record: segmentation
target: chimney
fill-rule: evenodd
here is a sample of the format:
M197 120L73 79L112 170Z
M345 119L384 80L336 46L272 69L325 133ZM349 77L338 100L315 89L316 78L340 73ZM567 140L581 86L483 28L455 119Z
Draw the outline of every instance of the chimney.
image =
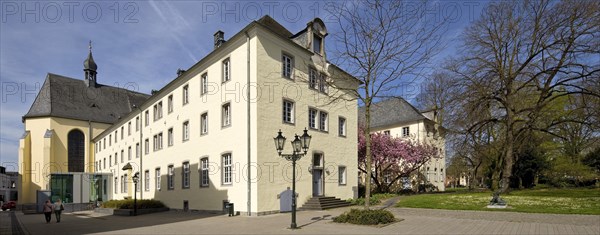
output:
M220 30L214 34L214 49L216 49L222 45L225 42L224 37L224 32L223 32Z

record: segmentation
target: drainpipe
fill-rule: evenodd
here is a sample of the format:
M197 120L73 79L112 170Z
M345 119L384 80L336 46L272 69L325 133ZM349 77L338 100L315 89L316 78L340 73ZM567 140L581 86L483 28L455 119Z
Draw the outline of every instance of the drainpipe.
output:
M251 166L250 168L251 160L251 123L250 118L251 118L250 87L250 37L247 31L245 31L247 48L247 89L246 93L247 109L247 215L251 217Z
M136 108L140 111L139 118L139 122L136 124L139 124L139 130L140 134L139 147L140 167L141 168L137 171L141 173L139 174L140 182L145 182L143 176L144 178L144 173L142 172L143 168L143 126L142 122L143 122L142 116L143 112L141 108L138 106L134 104L132 108ZM140 188L140 200L143 199L143 190L141 185ZM133 192L136 193L137 188L134 186ZM133 171L132 174L136 174Z
M93 160L95 160L95 156L94 151L90 151L91 147L92 133L93 135L91 120L88 120L88 148L87 148L89 153L88 154L88 164L90 164L90 162L93 162L91 156L94 154L94 158ZM94 167L93 171L95 172L96 170Z

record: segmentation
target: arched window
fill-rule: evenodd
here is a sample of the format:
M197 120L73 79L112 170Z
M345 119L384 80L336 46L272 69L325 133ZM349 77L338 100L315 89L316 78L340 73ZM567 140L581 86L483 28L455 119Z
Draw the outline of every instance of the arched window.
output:
M84 143L85 138L83 133L79 130L71 130L68 135L68 172L84 172L85 152L85 141Z

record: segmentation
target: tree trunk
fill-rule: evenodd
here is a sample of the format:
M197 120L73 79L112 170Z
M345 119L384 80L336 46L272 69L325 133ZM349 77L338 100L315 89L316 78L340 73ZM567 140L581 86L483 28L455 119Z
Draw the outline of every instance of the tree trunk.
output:
M372 164L371 147L370 124L370 101L365 103L365 124L364 133L366 145L366 153L365 151L366 159L366 167L367 175L365 183L365 209L369 209L370 205L371 183L370 185L372 174ZM367 95L368 98L368 92Z

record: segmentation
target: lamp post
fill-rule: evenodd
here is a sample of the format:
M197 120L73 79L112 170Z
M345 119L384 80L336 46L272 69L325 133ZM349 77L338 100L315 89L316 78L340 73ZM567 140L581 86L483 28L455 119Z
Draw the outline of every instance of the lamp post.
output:
M139 143L139 149L140 165L140 169L143 169L143 150L142 152L143 146L143 129L142 129L143 113L142 109L138 106L134 104L132 107L138 109L140 113L139 116L139 130L140 134ZM143 190L140 190L140 194L142 200L143 198ZM142 174L142 181L144 176Z
M289 161L292 161L293 170L292 179L292 215L290 229L297 229L296 218L296 188L295 190L296 175L295 171L296 167L296 161L302 158L306 154L308 149L310 145L311 137L307 132L306 127L302 136L295 135L295 139L291 142L293 150L292 154L282 154L284 147L286 138L282 134L281 130L279 130L278 135L274 137L274 141L278 154L282 157Z
M134 183L134 190L133 188L134 196L134 216L137 216L137 185L139 178L139 172L136 172L132 178L132 179Z

